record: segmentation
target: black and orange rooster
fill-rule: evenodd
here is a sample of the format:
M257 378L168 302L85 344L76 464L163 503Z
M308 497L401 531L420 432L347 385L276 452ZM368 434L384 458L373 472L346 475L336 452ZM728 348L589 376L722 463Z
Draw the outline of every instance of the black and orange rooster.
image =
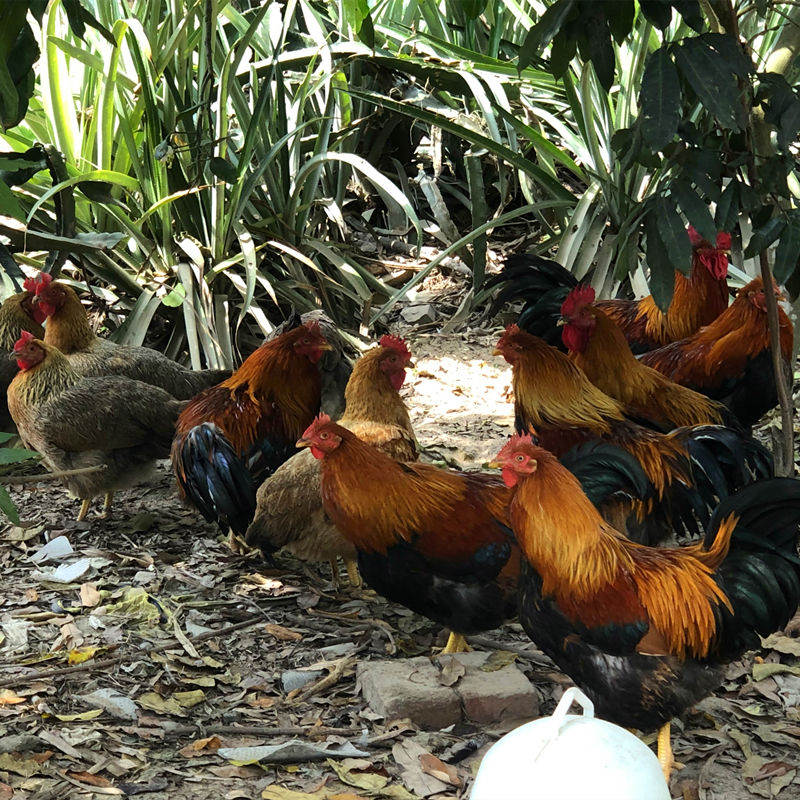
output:
M622 405L593 385L582 370L565 354L515 325L510 325L500 339L494 352L501 355L511 364L515 407L515 427L518 433L535 433L541 445L559 456L578 443L600 439L614 444L633 455L656 490L655 497L644 502L634 499L616 508L615 524L626 527L631 538L649 543L659 542L678 525L696 531L695 517L703 521L719 499L752 479L772 474L771 457L761 446L732 429L721 426L705 426L678 429L668 435L644 426L627 416Z
M530 436L514 436L496 457L506 483L513 493L509 511L512 527L523 554L520 584L520 619L528 635L593 701L598 715L623 726L659 731L659 757L668 779L672 760L669 731L670 720L710 693L723 681L725 664L760 644L759 638L782 628L793 616L800 600L800 561L797 557L798 526L800 522L800 480L777 478L763 480L746 487L722 501L711 516L703 542L678 549L652 548L633 543L602 519L573 476L548 451L532 443Z
M744 426L752 426L765 412L777 405L777 392L771 358L765 296L762 278L758 277L740 289L731 305L714 321L691 336L645 354L641 358L642 363L658 371L673 381L724 403ZM792 322L779 305L778 310L780 347L785 369L791 374L790 368L794 334ZM776 296L783 297L775 287Z
M714 247L689 226L687 232L692 244L691 271L688 278L676 268L672 300L666 312L661 312L651 295L638 300L617 299L598 301L595 305L618 324L634 353L642 353L689 336L715 319L728 306L727 269L731 238L728 233L719 233ZM521 328L545 339L550 345L562 346L554 328L559 308L569 292L578 285L578 280L558 263L530 254L516 254L508 258L502 271L487 283L487 287L502 285L489 311L494 314L506 302L521 299L526 303L517 322Z
M296 452L295 441L320 411L321 381L317 364L325 351L330 349L317 322L308 322L291 329L262 345L225 381L202 392L192 399L179 417L171 453L173 467L181 494L199 510L207 520L217 522L224 531L230 529L237 535L244 535L256 510L256 490L265 477Z
M508 491L498 475L441 469L428 464L396 462L323 414L308 427L298 445L310 446L312 454L321 461L321 488L323 507L333 523L357 551L359 569L365 581L379 593L453 630L445 652L463 649L463 636L494 628L515 615L519 552L508 526L507 509ZM626 454L606 445L581 448L570 455L571 465L595 500L628 491L638 492L648 485Z
M621 403L627 415L654 423L663 430L669 431L679 427L709 424L738 424L726 407L699 393L673 382L657 371L641 363L633 354L620 328L596 303L594 289L589 286L578 286L569 293L561 308L562 339L571 359L598 388Z

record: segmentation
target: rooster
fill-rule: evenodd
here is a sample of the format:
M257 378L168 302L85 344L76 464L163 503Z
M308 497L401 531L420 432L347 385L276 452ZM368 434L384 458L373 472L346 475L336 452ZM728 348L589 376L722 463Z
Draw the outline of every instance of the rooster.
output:
M178 399L189 399L202 390L219 382L231 375L229 370L208 370L196 371L183 367L152 348L121 345L99 337L92 331L85 311L75 291L66 284L56 281L48 273L40 273L37 279L26 281L26 285L36 292L36 305L47 317L44 341L59 350L67 357L75 371L84 376L121 375L160 387Z
M321 381L317 363L330 346L322 335L318 322L308 322L288 330L262 345L227 380L202 392L192 399L180 416L171 454L173 467L181 495L196 507L208 521L218 523L223 531L231 530L238 535L244 535L256 509L256 490L261 482L296 451L295 442L320 409Z
M358 553L358 566L365 581L379 593L451 629L445 653L465 649L464 635L495 628L516 613L516 592L520 553L508 527L507 507L508 491L498 475L448 470L421 463L401 464L322 414L309 427L297 445L310 447L312 455L321 461L321 492L324 511ZM595 501L624 491L640 491L641 487L628 455L606 445L586 447L570 454L572 465Z
M303 560L330 561L334 578L337 574L336 558L344 558L351 586L361 585L356 566L356 549L338 531L324 512L320 495L320 466L307 449L293 456L276 470L258 489L256 513L246 535L246 543L259 547L268 555L281 547ZM399 393L406 376L406 368L411 364L411 355L406 343L398 337L387 335L381 338L379 346L368 351L357 361L345 391L346 408L340 424L352 431L361 439L378 448L395 460L408 462L417 460L418 450L407 409Z
M688 278L675 269L673 297L666 313L660 310L651 295L637 301L620 299L598 301L595 305L619 325L633 352L638 354L689 336L715 319L728 306L727 272L731 238L728 233L718 233L715 248L689 225L687 232L692 244L691 272ZM503 286L492 304L491 313L495 313L508 300L524 299L525 305L518 321L521 328L541 337L554 346L561 346L554 327L559 307L569 292L577 286L578 280L558 263L529 254L519 254L509 257L502 271L488 283L487 287L499 284Z
M668 778L672 761L669 730L670 720L711 692L724 679L724 665L760 643L758 639L784 627L795 613L800 597L800 562L796 554L800 508L800 480L776 478L756 482L722 501L711 516L703 542L678 549L651 548L631 542L601 518L572 475L548 451L533 444L529 436L514 436L496 458L511 493L510 521L523 555L520 583L520 619L527 633L593 700L598 715L620 725L647 730L659 728L659 758Z
M92 498L100 494L105 494L104 513L110 512L113 491L141 481L147 477L155 459L167 457L179 412L184 404L160 388L120 376L83 377L74 370L66 357L55 348L35 338L31 333L24 332L14 346L14 355L20 370L8 388L8 404L11 415L25 444L39 453L51 471L62 472L92 468L98 469L62 477L63 482L71 494L82 500L78 521L86 518Z
M736 425L736 421L726 407L700 394L673 382L657 371L642 364L633 354L620 328L595 302L595 291L589 286L578 286L569 293L561 308L562 339L571 359L586 375L594 385L623 405L627 415L647 420L668 431L678 427L722 423Z
M643 355L640 362L663 374L671 380L724 403L744 426L752 426L767 411L777 404L777 392L771 358L765 296L762 280L759 276L740 289L731 305L714 321L691 336ZM790 369L794 335L792 322L779 305L778 310L780 348L785 368L790 375ZM776 296L783 297L776 287Z
M647 428L628 418L622 405L593 385L582 371L563 353L515 325L510 325L500 339L494 352L502 356L512 365L512 379L515 398L515 427L518 433L535 432L541 445L559 455L580 442L601 439L615 444L633 455L656 490L655 497L645 501L633 499L617 511L623 514L630 537L650 543L658 542L679 524L691 531L696 529L695 517L704 520L718 498L749 481L752 473L759 476L772 474L771 459L763 447L722 425L685 428L666 434Z
M5 298L0 309L0 393L2 397L0 404L0 431L7 431L13 425L7 404L6 395L9 386L18 371L12 356L15 344L24 330L39 339L43 339L44 331L41 324L46 317L32 302L34 295L28 290Z

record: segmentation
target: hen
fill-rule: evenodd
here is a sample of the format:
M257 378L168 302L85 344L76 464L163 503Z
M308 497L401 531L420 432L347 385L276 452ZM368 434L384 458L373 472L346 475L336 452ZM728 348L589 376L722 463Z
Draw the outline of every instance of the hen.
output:
M542 340L511 325L499 340L496 351L511 364L515 406L515 426L518 433L535 432L542 446L559 456L578 443L599 439L615 444L634 456L655 489L655 497L645 501L635 499L617 505L616 525L622 525L622 517L631 538L651 543L660 541L678 524L694 531L696 517L703 521L718 499L752 479L751 473L761 476L772 472L771 458L761 446L730 429L720 426L685 428L666 434L647 428L628 418L622 406L591 383L584 373L566 355Z
M229 370L209 370L195 371L184 367L151 348L116 344L98 336L92 331L85 311L75 291L66 284L56 281L48 273L41 273L33 284L36 292L36 305L47 317L44 341L62 352L77 373L86 376L119 375L161 387L177 399L188 399L202 390L223 380L231 374Z
M225 381L204 391L192 399L180 416L171 453L173 467L181 495L197 508L207 520L217 522L224 532L230 529L236 534L244 535L256 511L256 491L261 482L296 451L295 442L320 409L321 379L317 364L329 345L321 333L319 323L309 322L288 330L262 345Z
M533 444L528 436L514 436L496 458L513 495L510 504L510 521L523 555L520 585L520 619L527 633L593 700L598 715L618 724L648 730L660 727L659 756L668 778L672 761L669 734L669 721L712 691L724 679L724 665L760 643L758 639L784 627L797 609L800 598L800 562L796 554L800 508L800 481L777 478L756 482L721 502L713 513L703 542L678 549L649 548L630 541L601 518L572 475L547 451Z
M82 500L78 521L86 517L92 499L99 494L105 494L104 511L109 512L114 491L146 479L155 459L167 457L182 403L160 388L119 376L81 377L59 350L24 332L13 348L20 371L8 388L8 405L13 419L25 444L38 452L51 470L56 472L100 468L80 474L66 475L61 479L69 492Z
M344 558L352 586L361 585L355 564L356 550L338 531L324 512L320 492L320 465L307 449L293 456L276 470L258 489L256 513L246 535L246 543L259 547L268 555L282 548L304 560L331 562L333 576L337 575L336 558ZM406 343L397 337L386 335L381 338L379 346L368 351L357 361L345 391L346 408L340 424L397 461L415 461L418 456L416 442L407 410L398 392L405 379L411 356Z
M691 271L688 278L675 269L673 296L667 312L661 312L651 295L638 300L617 299L598 301L595 305L618 324L634 353L641 353L688 336L715 319L728 306L727 269L731 239L728 233L719 233L714 248L689 225L688 232L692 245ZM501 273L489 282L488 286L501 284L502 288L492 304L492 314L509 300L522 299L525 305L518 321L521 328L541 337L554 346L561 346L553 326L558 314L558 308L579 281L558 263L529 254L518 254L509 257Z
M379 593L453 630L445 652L462 649L464 635L492 629L515 614L519 551L508 527L507 508L508 491L498 476L474 472L457 472L419 463L401 464L363 441L322 414L305 432L298 444L310 446L312 455L321 460L321 492L324 511L358 553L358 566L365 581ZM636 465L631 466L629 456L603 444L571 454L574 469L584 477L594 500L626 491L641 490Z
M9 386L18 371L12 357L15 344L25 330L40 339L45 335L41 324L44 320L44 315L32 303L33 294L29 290L7 297L0 307L0 392L2 396L0 403L0 430L7 431L12 427L12 420L7 406L6 394Z
M777 404L777 393L769 345L769 334L763 281L759 276L740 289L731 305L714 321L691 336L643 355L640 362L661 373L671 380L724 403L744 426L752 426L767 411ZM780 348L786 371L791 374L790 368L794 334L791 320L779 305L778 311Z
M678 427L723 423L737 425L736 421L726 407L700 394L673 382L657 371L641 363L632 353L620 328L594 301L595 293L590 286L579 286L572 290L561 307L562 339L571 359L586 375L595 386L621 403L627 415L647 420L668 431Z

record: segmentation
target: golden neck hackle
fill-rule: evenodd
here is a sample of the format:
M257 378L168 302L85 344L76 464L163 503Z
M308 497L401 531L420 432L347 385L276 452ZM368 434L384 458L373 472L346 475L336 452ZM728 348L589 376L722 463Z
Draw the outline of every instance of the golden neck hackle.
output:
M78 296L71 287L64 285L65 293L64 304L56 310L54 314L48 318L45 328L45 342L61 351L65 355L88 349L96 342L98 338L90 326L86 312Z
M386 349L379 347L367 351L356 363L345 390L346 408L342 419L343 423L364 421L397 426L405 430L411 430L411 424L408 412L397 390L392 387L387 376L381 369L381 359L386 356Z

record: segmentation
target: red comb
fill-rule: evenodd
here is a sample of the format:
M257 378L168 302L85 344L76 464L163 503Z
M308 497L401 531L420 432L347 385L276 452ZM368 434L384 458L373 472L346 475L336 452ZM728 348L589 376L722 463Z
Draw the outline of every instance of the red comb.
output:
M568 294L561 307L561 315L567 317L571 316L583 307L592 304L596 297L594 289L588 285L578 285Z
M687 226L687 232L691 242L692 246L696 246L701 244L704 241L703 238L691 224Z
M385 334L379 341L380 347L391 350L393 350L405 358L410 358L411 354L406 342L402 338L389 334Z
M27 331L22 331L19 338L14 345L14 351L17 352L23 349L31 340L35 339L35 336L31 332Z

